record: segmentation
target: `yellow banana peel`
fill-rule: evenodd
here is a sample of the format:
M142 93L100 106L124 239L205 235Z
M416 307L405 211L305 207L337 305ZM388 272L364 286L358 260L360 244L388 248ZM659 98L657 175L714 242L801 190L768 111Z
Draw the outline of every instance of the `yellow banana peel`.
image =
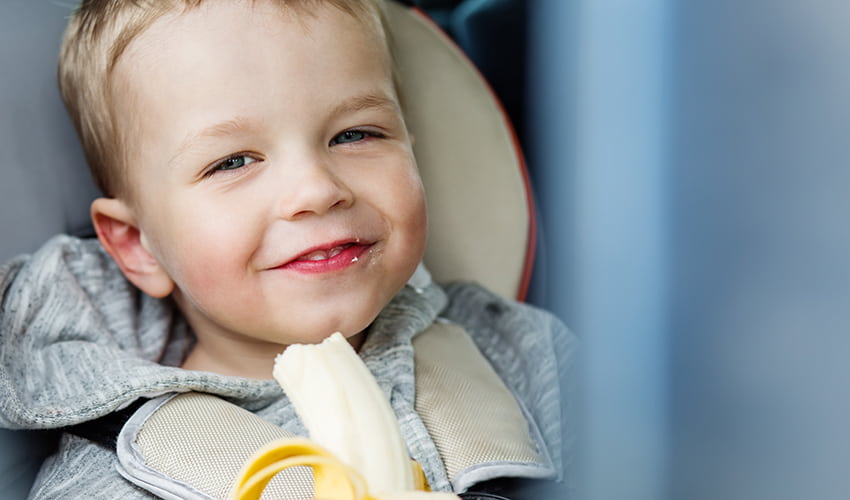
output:
M261 448L244 466L238 478L234 493L230 496L234 500L259 500L268 484L276 474L290 467L307 466L313 468L314 498L324 500L424 500L459 499L453 494L427 491L427 483L418 462L410 461L410 466L417 477L418 490L374 493L368 492L363 477L354 469L344 464L329 452L308 439L302 438L289 438L275 441Z

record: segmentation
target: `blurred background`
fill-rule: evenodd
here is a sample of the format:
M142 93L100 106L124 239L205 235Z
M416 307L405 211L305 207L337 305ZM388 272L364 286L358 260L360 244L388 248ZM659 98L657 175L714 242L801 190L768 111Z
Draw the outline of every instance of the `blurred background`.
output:
M467 0L460 2L420 0L435 10L457 4L445 23L490 80L517 125L536 190L541 226L539 252L530 301L554 311L583 339L582 402L576 420L578 442L574 497L582 500L635 499L850 499L850 290L850 3L842 0Z
M846 221L850 205L850 2L837 0L414 0L456 39L491 82L517 126L535 188L540 219L537 264L529 300L555 312L583 339L580 406L569 422L578 436L570 497L583 500L850 499L850 230ZM45 218L68 208L62 187L78 179L57 177L55 165L74 159L42 157L39 151L21 150L4 139L13 133L0 130L5 163L27 161L29 168L45 170L45 182L25 190L0 181L0 197L39 198ZM17 124L50 133L42 117L16 101L16 88L38 91L46 99L58 100L52 71L40 63L0 68L2 110L16 114ZM55 14L58 1L25 12L46 18L45 34L15 30L24 0L0 3L0 57L21 43L48 60L54 58L63 19ZM25 455L0 454L9 495L28 464L21 460L43 453L4 433L3 449L24 449ZM15 230L1 237L21 249L32 249L44 238L14 224L15 213L3 212L0 223ZM72 216L55 230L86 224ZM68 136L44 136L45 141L68 140Z

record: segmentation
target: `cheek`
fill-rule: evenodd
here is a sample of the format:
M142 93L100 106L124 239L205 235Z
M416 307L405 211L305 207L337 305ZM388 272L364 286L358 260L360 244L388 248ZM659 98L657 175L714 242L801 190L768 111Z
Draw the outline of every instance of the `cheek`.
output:
M392 184L396 187L393 198L393 206L390 213L395 217L395 228L403 237L403 250L408 256L410 261L417 263L421 260L425 247L427 232L427 218L426 201L423 187L419 176L415 172L397 180Z
M411 238L413 241L413 245L417 248L420 253L424 252L425 243L427 238L427 212L424 193L412 205L408 224L410 228Z
M404 208L401 212L406 213L411 230L415 233L420 233L424 241L427 224L427 209L424 188L418 173L414 172L407 176L402 184L403 188L399 196L400 200L399 205Z
M215 211L211 212L197 205L193 208L184 208L175 213L191 214L174 220L170 228L168 237L171 253L169 261L173 263L172 276L178 287L191 296L207 295L221 289L226 289L232 280L242 278L247 271L254 237L250 226L232 214Z

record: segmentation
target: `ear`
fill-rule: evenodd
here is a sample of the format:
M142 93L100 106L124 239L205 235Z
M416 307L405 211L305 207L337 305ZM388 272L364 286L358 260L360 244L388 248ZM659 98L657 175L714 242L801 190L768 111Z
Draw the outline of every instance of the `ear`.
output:
M122 200L111 198L97 198L91 205L91 216L98 238L102 245L115 261L127 279L144 292L155 298L161 298L169 295L174 290L174 283L148 248L144 235L140 230L132 210Z

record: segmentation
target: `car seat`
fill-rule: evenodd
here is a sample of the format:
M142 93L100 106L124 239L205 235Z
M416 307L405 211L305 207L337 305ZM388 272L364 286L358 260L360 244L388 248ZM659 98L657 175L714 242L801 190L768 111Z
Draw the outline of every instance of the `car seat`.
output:
M457 47L420 10L391 3L388 8L394 48L402 83L406 118L415 140L415 152L427 193L429 216L429 237L425 257L426 265L436 281L476 280L502 296L524 299L528 285L535 238L534 212L527 175L517 140L501 106L477 70ZM0 263L18 254L33 251L51 235L62 232L85 237L94 235L88 219L88 206L97 193L89 177L78 141L60 100L54 71L62 32L72 7L53 1L10 0L0 4L0 119L0 143L5 154L0 170ZM0 489L6 498L24 497L42 459L51 452L54 434L46 431L1 431L0 439Z

